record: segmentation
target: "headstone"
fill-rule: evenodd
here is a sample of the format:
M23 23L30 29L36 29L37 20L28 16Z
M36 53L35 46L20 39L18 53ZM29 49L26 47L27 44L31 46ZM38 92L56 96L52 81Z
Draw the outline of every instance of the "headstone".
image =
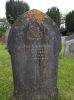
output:
M7 45L9 32L10 32L11 27L9 27L6 31L3 37L3 42Z
M61 36L62 45L64 45L66 41L66 37L68 36Z
M70 56L74 56L74 39L71 40L67 41L66 40L65 49L65 55Z
M74 35L69 35L71 36L68 36L64 39L67 41L74 39Z
M61 47L61 37L58 29L54 22L45 14L39 11L34 9L34 10L29 11L19 17L16 21L11 30L9 34L8 43L8 50L11 56L12 66L13 71L14 89L14 98L13 100L50 100L55 100L54 98L58 96L57 80L58 66L58 58Z

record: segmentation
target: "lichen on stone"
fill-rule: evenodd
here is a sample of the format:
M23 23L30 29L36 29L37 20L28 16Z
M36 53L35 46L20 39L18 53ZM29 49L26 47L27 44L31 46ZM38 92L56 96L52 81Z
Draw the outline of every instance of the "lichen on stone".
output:
M29 11L25 14L27 14L27 16L33 17L38 21L42 21L46 19L47 18L49 17L45 16L46 15L42 13L42 12L35 9L34 9L30 11Z

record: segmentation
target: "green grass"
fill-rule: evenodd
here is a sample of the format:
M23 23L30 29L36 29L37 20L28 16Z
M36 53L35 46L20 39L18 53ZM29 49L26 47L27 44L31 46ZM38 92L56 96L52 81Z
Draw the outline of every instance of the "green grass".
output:
M58 85L60 93L62 99L60 100L74 100L74 57L68 56L64 56L64 48L62 48L59 59L59 63L58 76Z
M11 69L12 71L11 67L11 63L9 55L6 49L5 50L6 46L0 44L0 100L10 100L12 96L13 86L12 76L12 72Z
M58 83L59 91L60 95L59 100L74 100L74 57L65 57L63 53L64 49L62 49L59 59L59 64L58 69L59 67L58 72ZM0 100L10 100L12 98L13 92L13 84L12 73L12 69L11 64L10 57L7 51L8 50L4 48L7 46L0 44Z

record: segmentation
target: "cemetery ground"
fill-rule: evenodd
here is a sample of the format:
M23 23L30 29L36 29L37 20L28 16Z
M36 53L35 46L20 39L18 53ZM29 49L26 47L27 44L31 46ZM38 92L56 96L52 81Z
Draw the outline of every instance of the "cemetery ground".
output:
M59 60L58 73L58 84L60 95L59 100L74 100L74 57L72 57L64 56L63 50L64 52L63 48L60 54ZM12 70L11 63L9 54L8 53L6 48L5 50L6 46L4 44L0 43L0 100L11 100L13 93L13 85Z

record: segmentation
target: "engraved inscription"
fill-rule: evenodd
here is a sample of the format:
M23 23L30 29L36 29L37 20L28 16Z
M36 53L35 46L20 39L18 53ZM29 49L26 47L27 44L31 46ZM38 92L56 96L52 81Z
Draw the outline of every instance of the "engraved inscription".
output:
M21 47L21 46L18 47L18 51L20 49L24 49L24 59L26 59L27 57L28 60L33 59L33 60L40 59L45 60L43 59L48 59L48 50L50 50L51 46L49 45L25 45Z

